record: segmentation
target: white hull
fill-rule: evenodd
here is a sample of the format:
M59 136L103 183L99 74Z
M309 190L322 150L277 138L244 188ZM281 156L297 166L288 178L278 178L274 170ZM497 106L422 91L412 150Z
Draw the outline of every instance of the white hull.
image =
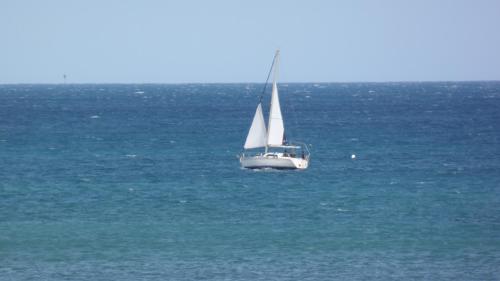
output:
M306 169L308 166L308 159L299 158L279 155L275 154L270 154L268 155L246 156L240 156L240 162L243 168L247 168L256 169L263 168L286 169Z

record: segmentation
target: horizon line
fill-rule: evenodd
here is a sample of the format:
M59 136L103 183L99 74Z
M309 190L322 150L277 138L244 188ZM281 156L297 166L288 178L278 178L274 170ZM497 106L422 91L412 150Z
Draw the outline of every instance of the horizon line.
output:
M9 85L83 85L179 85L202 84L263 84L266 82L22 82L4 83L0 82L0 86ZM379 84L388 83L446 83L450 82L455 83L480 82L500 82L500 78L499 80L399 80L377 81L332 81L328 82L324 81L313 81L307 82L303 81L299 82L292 82L282 81L277 84L339 84L374 83L372 84L381 83Z

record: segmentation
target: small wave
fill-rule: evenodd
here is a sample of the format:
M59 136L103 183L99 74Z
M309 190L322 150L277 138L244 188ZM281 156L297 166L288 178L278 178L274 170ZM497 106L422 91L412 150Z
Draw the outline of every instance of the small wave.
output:
M291 171L301 171L297 169L290 169L292 170L286 169L281 169L268 167L262 168L254 168L248 169L250 168L245 168L241 167L243 168L241 169L250 170L253 172L257 172L274 173L279 173Z
M97 119L101 117L98 115L93 115L89 117L92 119Z

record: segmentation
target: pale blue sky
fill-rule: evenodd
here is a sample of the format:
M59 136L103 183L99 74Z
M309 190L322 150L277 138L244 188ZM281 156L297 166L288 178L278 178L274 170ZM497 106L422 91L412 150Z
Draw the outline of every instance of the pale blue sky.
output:
M500 80L500 0L431 0L407 1L403 0L287 1L244 1L214 0L210 1L98 0L73 1L69 0L0 0L0 83L61 83L63 73L68 74L68 82L77 83L141 83L145 82L166 83L193 82L264 82L276 47L281 49L281 80L291 82L391 81L482 80Z

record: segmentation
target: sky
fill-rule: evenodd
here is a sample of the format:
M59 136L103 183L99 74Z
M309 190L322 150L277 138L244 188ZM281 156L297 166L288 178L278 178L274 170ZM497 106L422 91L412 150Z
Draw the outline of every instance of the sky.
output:
M62 83L66 73L68 83L210 83L264 82L275 51L278 47L281 51L280 82L354 82L500 80L500 1L496 0L353 0L265 1L213 0L209 1L129 0L0 0L0 83Z

